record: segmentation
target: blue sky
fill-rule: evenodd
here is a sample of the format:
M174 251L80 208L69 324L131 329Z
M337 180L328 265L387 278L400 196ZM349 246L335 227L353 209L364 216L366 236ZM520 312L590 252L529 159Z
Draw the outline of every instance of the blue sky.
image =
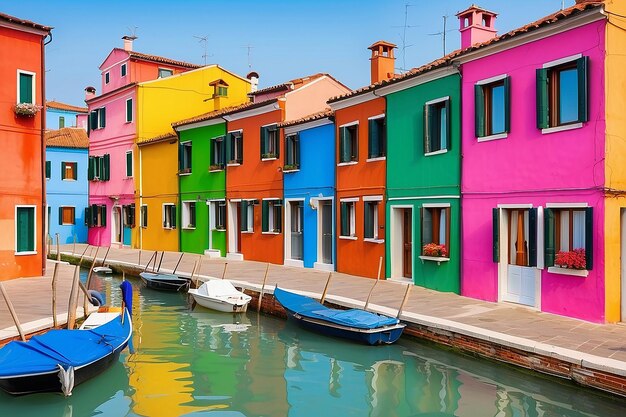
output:
M113 47L122 47L122 36L136 30L134 50L200 64L204 63L204 43L195 37L207 37L207 63L214 63L242 75L249 71L248 48L249 44L252 69L260 73L260 88L318 72L328 72L352 89L369 84L369 45L380 39L398 44L396 68L421 66L444 53L441 35L432 35L443 30L443 16L447 15L447 52L458 48L460 40L456 13L468 7L474 0L374 0L256 1L241 0L117 1L95 2L60 0L0 0L0 12L54 27L52 43L47 46L47 98L83 106L84 88L90 84L100 90L100 74L98 67ZM501 34L561 9L562 0L480 0L479 5L499 14L495 26ZM404 53L402 49L406 4L409 4ZM573 5L575 0L564 0L565 7Z

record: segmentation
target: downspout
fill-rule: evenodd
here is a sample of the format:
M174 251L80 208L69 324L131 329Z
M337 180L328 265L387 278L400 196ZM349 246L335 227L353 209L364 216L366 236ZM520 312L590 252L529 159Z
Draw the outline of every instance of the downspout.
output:
M41 251L42 255L42 275L45 275L47 254L45 249L47 236L46 229L47 206L46 189L45 167L46 161L46 146L45 142L46 120L46 110L45 105L46 101L45 96L45 46L52 42L52 32L47 32L49 33L41 38L41 88L42 106L43 106L41 118L41 163L42 199L42 205L41 216L42 220L41 235L41 239L42 247ZM47 41L44 40L49 36L51 38Z
M464 247L463 218L463 194L462 190L463 180L463 148L462 144L463 132L463 98L463 90L461 66L457 63L453 62L451 65L457 69L459 76L459 91L460 95L459 110L459 295L463 294L462 293L464 256Z
M143 228L142 223L143 219L142 217L143 195L143 191L142 182L143 178L142 159L142 147L138 146L137 147L139 155L139 168L138 172L139 180L139 214L140 219L139 226L139 250L143 249Z

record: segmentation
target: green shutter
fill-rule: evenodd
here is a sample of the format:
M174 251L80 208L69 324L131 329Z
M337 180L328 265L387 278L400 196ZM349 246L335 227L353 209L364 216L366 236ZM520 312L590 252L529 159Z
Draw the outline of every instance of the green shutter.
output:
M554 213L552 209L546 208L544 211L544 247L545 267L550 267L554 266L555 254L555 220Z
M19 77L20 89L20 95L19 99L20 103L34 103L33 96L33 76L29 74L20 73Z
M63 224L63 218L62 220L63 214L63 209L64 208L60 207L58 209L58 224L61 225Z
M340 162L349 162L351 159L350 139L350 134L347 127L340 127Z
M229 163L229 162L234 160L234 148L233 137L232 133L228 133L225 137L225 144L223 148L225 149L225 163Z
M484 90L482 85L474 85L475 105L475 136L478 138L485 136L485 103Z
M583 56L576 61L577 66L578 84L578 122L588 122L588 79L587 75L588 67L588 56Z
M95 159L93 156L89 156L88 159L88 180L90 180L90 181L94 179L95 163Z
M98 226L98 219L97 221L99 210L99 206L92 203L90 211L91 216L91 220L90 222L92 226Z
M260 157L263 158L263 155L267 153L266 149L267 143L267 138L268 134L267 129L266 127L261 127L260 130Z
M34 209L29 207L17 207L17 237L16 248L17 252L31 252L35 250L34 233Z
M262 232L268 232L269 230L269 203L267 200L263 200L262 203Z
M368 158L375 158L380 156L379 139L379 133L377 127L377 120L371 118L368 122Z
M128 99L126 102L126 120L127 122L131 122L133 119L133 104L132 99Z
M63 162L61 162L61 180L66 179L66 164Z
M504 87L504 130L506 133L510 132L511 109L510 106L511 102L510 81L510 77L508 76L503 79Z
M91 211L89 206L86 206L84 210L84 222L85 226L90 227L92 226L91 221Z
M104 154L103 158L103 162L102 179L107 182L110 178L110 155L108 154Z
M364 236L366 238L374 238L374 231L373 210L372 203L366 201L364 204L364 229L365 227Z
M536 103L537 129L549 128L549 116L548 75L548 69L544 68L536 69Z
M219 163L223 168L226 164L226 156L227 154L226 149L227 143L225 135L220 137L221 143L220 151L221 153L219 156L220 158Z
M500 236L499 227L499 222L500 224L499 218L500 210L497 208L493 208L492 211L492 256L493 262L497 263L499 262L500 248L500 244L499 240Z
M340 235L343 236L349 236L349 220L347 211L348 205L349 204L345 202L341 202L340 205L340 216L341 220L340 229Z
M64 128L65 126L65 118L63 116L59 116L59 129Z
M424 154L431 152L430 139L430 135L432 126L431 123L431 117L432 119L431 113L429 105L424 105L424 109L423 111L424 115L423 122L423 140Z
M50 179L51 177L51 161L46 161L45 164L45 174L47 179Z
M177 214L176 205L172 205L171 208L171 227L172 229L176 229L177 223Z
M179 143L178 146L178 166L179 172L181 172L183 168L183 156L184 152L183 151L183 147L182 143Z
M529 211L529 240L528 244L529 256L529 266L533 267L537 267L537 208L530 208Z
M593 239L594 235L593 224L593 208L588 206L585 210L585 243L586 265L586 270L592 270L593 266Z
M451 150L451 103L450 99L447 99L444 104L445 111L446 117L446 135L445 139L446 143L445 149L450 150ZM441 146L441 150L445 148ZM443 138L440 139L443 140ZM441 132L440 135L441 137Z
M90 128L91 130L95 130L98 129L98 112L97 110L93 110L90 114L90 124L89 122Z
M244 157L244 149L243 142L244 138L243 133L239 133L236 140L236 144L238 151L239 158L238 162L243 165Z
M274 205L275 221L274 227L274 231L282 232L282 213L283 201L281 200L277 200Z
M102 205L100 206L101 218L101 226L106 227L107 223L107 209L106 205Z
M127 152L126 155L126 176L128 177L132 177L133 175L133 156L132 152Z
M136 223L135 219L136 217L135 203L131 203L129 206L129 221L130 227L135 227Z
M248 202L247 200L243 200L241 201L240 214L240 230L243 231L247 231L248 229L248 218L247 214L248 210Z
M296 134L293 140L293 151L294 163L299 169L300 165L300 143L299 134Z
M274 142L275 153L275 157L278 158L280 157L280 148L281 142L280 137L281 131L275 126L273 126L272 131L276 132L275 133L274 138L275 144Z

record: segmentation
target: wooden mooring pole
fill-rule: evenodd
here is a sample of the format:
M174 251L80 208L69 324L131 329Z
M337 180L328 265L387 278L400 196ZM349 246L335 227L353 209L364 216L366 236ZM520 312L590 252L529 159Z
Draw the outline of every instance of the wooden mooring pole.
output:
M84 250L82 254L81 255L78 265L81 266L82 266L82 262L85 254L88 249L89 249L90 245L88 243Z
M4 298L10 313L12 317L22 341L26 341L26 339L20 323L16 313L10 300L6 292L4 287L0 281L0 291L2 294Z
M228 262L225 262L223 271L221 279L225 279L226 272L228 264Z
M407 284L407 288L403 299L398 311L397 316L397 318L400 318L402 312L405 304L407 302L411 289L413 285L411 284Z
M56 249L57 261L60 261L61 259L60 249L59 238L59 233L57 233L55 234L56 240Z
M369 292L364 308L364 310L366 310L369 304L371 296L372 296L374 290L380 279L381 272L382 268L382 262L383 258L381 257L380 256L379 261L379 262L377 278Z
M53 275L51 284L52 290L52 309L53 327L57 328L58 324L57 316L56 301L56 295L57 283L59 263L55 263Z
M92 275L93 274L93 270L95 266L98 252L99 251L99 247L97 247L95 257L94 255L93 261L90 268L86 282L86 288L89 289Z
M69 329L73 329L75 325L76 319L76 314L78 299L78 292L79 272L79 268L77 265L74 270L74 276L70 293L69 301L68 305L67 328Z
M72 256L74 256L76 251L77 236L74 232L73 237L73 243Z
M327 292L332 276L332 272L330 272L327 280L321 297L320 302L322 304L324 303Z
M266 283L268 275L269 267L270 267L270 263L268 263L266 268L264 277L261 290L259 296L259 298L257 308L257 312L260 312L262 301L263 296Z

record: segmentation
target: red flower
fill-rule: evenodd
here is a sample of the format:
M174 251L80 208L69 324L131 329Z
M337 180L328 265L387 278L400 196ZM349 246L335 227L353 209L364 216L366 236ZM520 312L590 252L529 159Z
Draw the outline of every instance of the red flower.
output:
M586 256L585 249L579 248L572 251L561 251L556 254L555 261L555 266L565 267L573 269L577 269L582 270L586 269Z
M445 245L441 244L432 243L428 243L423 246L423 253L425 256L440 257L447 257L449 256L447 247Z

